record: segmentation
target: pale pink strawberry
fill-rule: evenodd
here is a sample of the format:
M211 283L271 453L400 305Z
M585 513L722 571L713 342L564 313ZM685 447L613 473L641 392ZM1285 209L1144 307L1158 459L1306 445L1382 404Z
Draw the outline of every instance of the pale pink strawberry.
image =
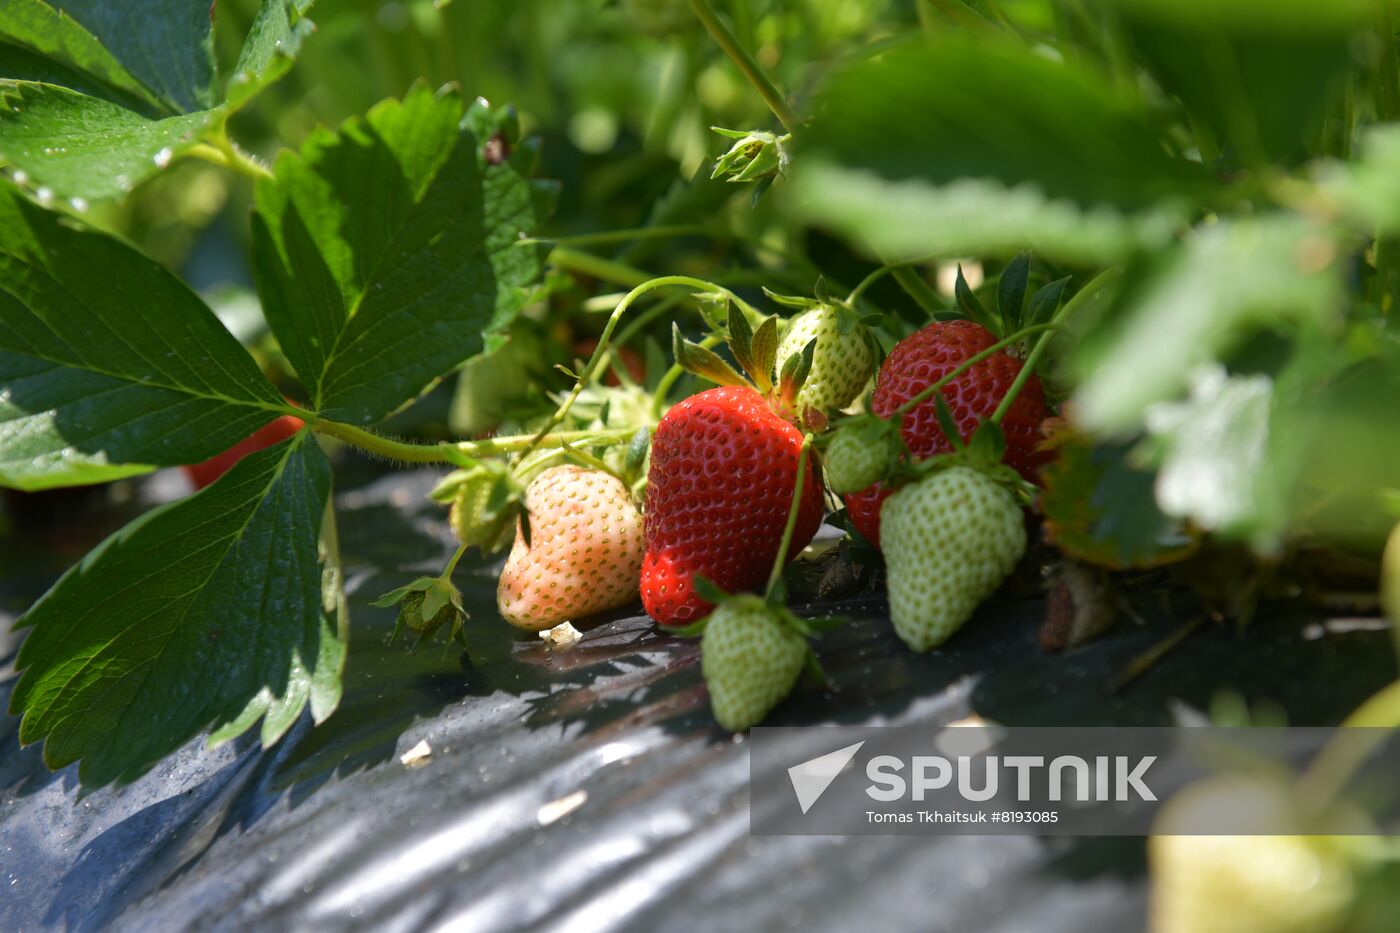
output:
M540 630L626 604L637 598L644 547L643 519L623 482L604 471L569 465L550 468L531 481L524 495L530 533L528 545L520 527L498 584L498 610L509 623L523 629Z

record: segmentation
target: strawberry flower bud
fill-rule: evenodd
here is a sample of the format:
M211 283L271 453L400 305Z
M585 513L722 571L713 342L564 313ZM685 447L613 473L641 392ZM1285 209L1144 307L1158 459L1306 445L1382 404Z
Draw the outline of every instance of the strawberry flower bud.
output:
M728 181L740 183L770 180L785 174L789 158L786 147L791 135L778 136L769 132L755 131L746 133L714 127L714 131L737 140L732 147L716 161L711 178L726 177Z
M443 479L430 495L436 501L450 503L449 522L459 541L466 545L479 547L483 553L490 553L503 547L510 539L523 495L522 487L503 462L485 460L467 468L455 471Z

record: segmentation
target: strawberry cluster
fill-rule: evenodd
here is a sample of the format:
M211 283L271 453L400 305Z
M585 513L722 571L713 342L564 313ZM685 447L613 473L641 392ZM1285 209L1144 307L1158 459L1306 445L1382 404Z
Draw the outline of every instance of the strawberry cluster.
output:
M600 459L564 444L549 457L471 463L444 479L433 496L451 505L451 524L464 545L490 552L515 536L496 590L499 614L517 628L540 630L630 603L638 596L651 619L682 634L702 636L702 668L718 723L736 732L761 721L791 690L812 657L806 641L821 625L787 611L781 570L807 546L824 520L827 490L844 497L852 526L885 553L891 617L896 634L917 652L933 649L950 637L1011 572L1028 546L1019 493L1046 459L1039 442L1047 407L1041 383L1012 351L1010 327L967 320L936 321L899 341L880 366L866 414L850 409L871 383L880 351L864 320L819 290L817 299L768 295L799 312L782 325L727 293L726 337L736 368L712 350L674 334L674 352L680 367L719 385L682 400L631 441L624 464L611 454ZM425 636L450 622L453 635L460 633L459 602L447 575L416 581L396 594L403 626Z

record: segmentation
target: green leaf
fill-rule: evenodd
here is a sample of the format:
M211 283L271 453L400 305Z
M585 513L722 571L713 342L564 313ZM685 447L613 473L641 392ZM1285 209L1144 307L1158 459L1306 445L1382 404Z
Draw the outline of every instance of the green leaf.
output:
M1070 321L1082 335L1070 364L1082 381L1074 400L1075 421L1095 431L1124 432L1135 430L1148 405L1180 396L1197 366L1217 360L1260 328L1287 328L1302 322L1322 323L1332 320L1340 308L1341 284L1337 266L1338 244L1301 218L1289 215L1269 215L1209 225L1195 232L1181 247L1155 256L1132 273L1103 317L1076 314Z
M1346 217L1357 225L1363 235L1400 233L1400 126L1391 124L1368 128L1361 137L1359 158L1349 163L1328 163L1320 169L1319 185L1325 196L1338 203Z
M28 82L58 85L89 96L98 97L150 117L162 116L165 112L154 106L148 98L113 88L92 75L75 70L39 52L0 41L0 82Z
M26 490L98 482L160 466L199 462L234 444L280 414L292 411L245 351L200 300L169 271L116 239L74 226L29 201L12 187L0 185L0 386L0 484Z
M915 179L938 186L966 178L997 182L1006 187L1029 185L1047 200L1065 199L1085 209L1105 204L1128 210L1154 206L1166 199L1210 199L1218 186L1200 164L1169 156L1160 133L1140 100L1120 92L1111 79L1075 62L1058 62L1027 47L992 38L980 39L950 33L893 47L837 73L817 100L814 119L802 142L803 152L794 158L794 176L800 175L808 155L825 157L853 169L866 169L887 180Z
M135 97L152 106L161 106L155 97L100 39L69 12L43 0L7 0L0 22L0 39L28 48L121 93ZM23 77L24 73L11 73L12 61L7 58L0 66L0 78ZM32 62L25 65L26 72L33 68Z
M1132 461L1133 443L1091 443L1086 437L1066 431L1051 439L1057 454L1041 473L1040 511L1044 515L1047 539L1069 556L1085 562L1113 569L1145 568L1178 561L1190 555L1197 545L1180 523L1168 517L1158 508L1154 492L1156 473Z
M258 14L251 27L226 88L225 97L229 108L237 109L263 89L276 81L289 70L303 42L314 30L314 25L303 17L312 5L312 0L264 0Z
M9 0L4 18L18 21L0 27L0 33L124 89L133 82L172 111L185 112L208 108L217 103L212 30L212 8L206 0L132 0L118 4L107 0Z
M1329 108L1340 101L1344 79L1363 40L1376 38L1358 33L1375 16L1375 0L1231 0L1114 0L1112 13L1125 28L1139 61L1167 92L1180 98L1236 160L1252 165L1272 161L1297 161L1319 142Z
M552 191L524 178L535 158L528 146L516 146L508 131L509 115L476 108L463 119L462 100L451 90L436 95L420 86L400 101L385 101L334 131L317 131L299 153L284 151L276 163L276 177L257 184L254 228L256 277L266 316L283 349L326 418L372 424L414 398L433 381L485 349L493 349L527 297L525 287L539 275L543 248L518 242L548 212Z
M264 688L275 698L303 696L301 683L322 678L321 665L334 662L340 649L326 644L332 636L323 605L323 576L316 543L330 491L330 466L310 434L304 434L244 458L216 483L193 496L153 510L110 537L70 571L24 615L20 623L32 627L16 659L21 675L11 700L11 712L22 715L20 742L45 741L45 762L54 770L81 758L80 779L90 786L131 779L208 726L225 738L231 723L243 724ZM272 702L265 709L280 720L272 731L281 730L293 704Z
M1147 410L1145 420L1159 470L1155 486L1157 505L1166 515L1189 520L1200 529L1271 542L1283 528L1282 506L1269 495L1275 484L1269 481L1270 415L1274 397L1272 380L1266 375L1228 376L1222 366L1206 366L1194 374L1189 400L1156 404Z
M939 184L920 179L888 180L869 170L845 167L815 156L802 162L787 185L789 208L802 220L835 228L891 262L923 260L935 256L998 255L1027 249L1052 260L1085 265L1119 262L1138 251L1163 247L1186 221L1186 213L1173 205L1164 205L1131 213L1101 205L1086 209L1066 199L1051 199L1032 183L1013 185L990 179L969 177Z
M167 166L173 157L197 142L215 118L216 112L205 111L153 120L118 105L54 85L20 83L0 86L0 158L28 175L33 186L47 188L75 201L74 206L82 210L84 201L123 196L136 183Z

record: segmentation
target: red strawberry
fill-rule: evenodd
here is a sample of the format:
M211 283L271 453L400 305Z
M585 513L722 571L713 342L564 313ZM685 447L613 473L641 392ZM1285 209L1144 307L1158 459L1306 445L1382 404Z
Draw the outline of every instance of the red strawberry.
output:
M276 444L296 434L304 426L302 419L285 414L268 423L243 440L211 458L198 464L185 465L183 469L197 490L202 489L214 482L245 456Z
M646 552L642 566L641 595L648 614L661 624L683 624L703 616L711 607L693 591L692 574L700 574L727 592L740 592L761 586L769 574L780 545L794 490L803 433L776 414L760 393L746 386L726 386L703 391L673 406L659 424L654 437L648 479L645 520ZM821 483L809 459L798 520L787 556L790 560L812 539L824 516Z
M879 371L870 407L875 414L886 417L967 359L993 345L998 340L982 326L966 319L932 323L896 344ZM979 363L947 384L941 391L964 442L970 438L979 424L992 415L1019 373L1023 363L1007 353L998 353ZM1043 389L1037 376L1031 375L1001 423L1006 439L1005 462L1031 481L1048 456L1036 449L1042 439L1040 425L1047 415ZM912 456L923 458L954 450L938 426L936 399L930 396L903 417L902 437ZM891 492L879 484L845 497L850 523L873 544L879 545L880 507Z

